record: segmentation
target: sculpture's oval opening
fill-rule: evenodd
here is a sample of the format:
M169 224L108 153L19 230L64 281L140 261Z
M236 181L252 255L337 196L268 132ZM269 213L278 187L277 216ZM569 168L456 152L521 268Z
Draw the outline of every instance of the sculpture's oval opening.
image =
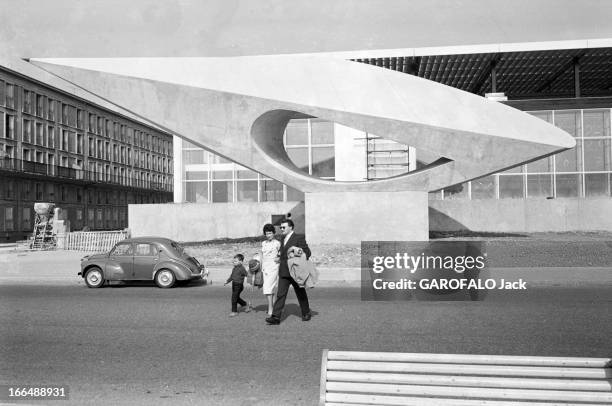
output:
M251 135L255 145L273 165L282 166L294 172L320 181L359 182L375 181L401 177L414 172L424 171L436 166L445 164L449 160L382 137L329 120L319 118L299 112L286 110L273 110L262 115L252 124Z
M291 162L305 174L322 179L347 182L362 182L396 177L427 167L438 160L439 156L382 137L319 118L308 118L292 119L287 123L283 137L283 146Z

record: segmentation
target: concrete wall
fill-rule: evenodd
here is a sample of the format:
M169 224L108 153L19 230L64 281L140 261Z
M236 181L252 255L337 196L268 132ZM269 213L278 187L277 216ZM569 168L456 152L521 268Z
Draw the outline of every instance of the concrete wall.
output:
M181 203L183 200L183 192L184 182L185 173L183 169L183 153L182 149L183 143L181 138L173 134L173 172L174 176L173 179L173 185L174 203Z
M453 231L464 230L498 232L554 232L577 231L612 231L612 199L608 198L570 199L511 199L489 200L429 200L429 217L430 231Z
M306 234L309 244L342 243L358 244L362 241L373 240L423 241L428 239L428 229L427 192L413 191L403 192L348 192L326 193L305 193L306 227Z
M367 179L367 174L366 133L355 129L338 124L334 124L335 146L335 177L337 181L362 181Z
M245 202L243 203L223 203L201 204L192 203L176 204L141 204L128 206L128 224L133 236L161 236L184 242L201 241L222 238L237 238L262 235L262 225L271 222L271 215L284 215L291 212L298 232L303 233L304 227L304 204L300 202L271 202L253 203Z

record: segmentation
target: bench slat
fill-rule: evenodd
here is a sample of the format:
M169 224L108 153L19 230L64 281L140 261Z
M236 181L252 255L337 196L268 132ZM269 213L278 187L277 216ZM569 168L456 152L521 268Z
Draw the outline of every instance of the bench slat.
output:
M325 406L344 406L383 405L406 406L430 406L434 405L439 406L568 406L568 403L536 402L493 401L485 400L459 399L439 398L433 399L414 397L404 397L377 395L368 395L345 393L328 393ZM602 403L581 403L580 406L610 406Z
M406 353L362 352L328 351L328 360L367 361L382 361L415 362L454 364L456 363L463 364L504 365L521 365L575 367L591 367L595 368L612 367L612 359L608 358L555 357L520 356L492 355L450 354Z
M327 365L327 370L399 372L439 374L478 375L501 376L518 376L564 378L601 379L612 378L612 370L599 368L541 367L515 366L481 365L443 364L437 363L411 363L389 362L343 361L336 361L328 360Z
M441 375L413 374L381 373L335 371L327 370L327 381L383 383L396 384L435 385L444 386L459 386L493 388L536 389L557 390L598 391L612 391L612 380L575 380L553 379L516 378L500 377L484 377Z
M362 383L328 382L326 386L327 392L350 392L374 394L416 395L425 396L454 397L489 399L505 399L526 400L572 402L594 402L612 404L612 393L598 392L574 391L537 390L525 389L507 389L460 387L412 385L384 384Z
M322 405L325 403L326 387L327 378L328 364L328 356L329 350L324 349L322 355L321 373L320 384L320 395L319 404Z

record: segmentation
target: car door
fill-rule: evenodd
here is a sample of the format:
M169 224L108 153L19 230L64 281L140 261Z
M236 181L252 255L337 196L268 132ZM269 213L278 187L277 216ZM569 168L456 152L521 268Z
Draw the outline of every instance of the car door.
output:
M109 262L107 268L108 279L115 280L129 280L133 279L133 266L134 258L133 253L134 251L133 244L129 242L118 243L111 252L109 256Z
M135 244L134 259L134 279L141 280L151 280L153 270L158 260L158 253L155 245L151 243L139 243L141 242Z

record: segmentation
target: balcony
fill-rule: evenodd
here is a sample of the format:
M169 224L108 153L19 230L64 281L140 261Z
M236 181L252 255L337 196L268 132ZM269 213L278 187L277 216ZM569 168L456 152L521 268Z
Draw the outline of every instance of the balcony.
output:
M139 188L158 191L169 192L173 192L173 181L171 176L169 176L166 184L159 182L155 182L144 179L100 172L48 164L9 158L0 158L0 172L11 172L26 173L47 176L64 179L79 181L86 183L96 183L117 185L126 187Z

